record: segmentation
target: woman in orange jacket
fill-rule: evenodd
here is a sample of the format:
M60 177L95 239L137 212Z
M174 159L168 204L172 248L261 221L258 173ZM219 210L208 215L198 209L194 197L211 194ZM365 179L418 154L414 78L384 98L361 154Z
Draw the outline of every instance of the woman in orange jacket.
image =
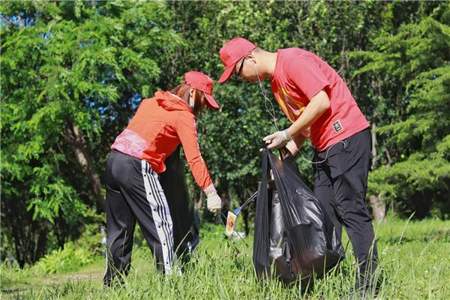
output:
M129 124L114 141L108 159L105 179L106 185L107 255L107 269L103 283L108 286L118 274L126 275L130 267L134 227L137 220L144 236L155 257L158 269L167 274L171 273L175 254L174 249L173 224L166 197L159 181L158 175L166 170L165 161L181 143L190 168L196 182L207 196L207 208L214 212L221 209L221 200L217 193L199 149L196 126L196 114L205 107L216 110L220 107L212 95L213 81L201 72L192 71L185 74L183 83L170 91L157 91L151 99L144 99Z

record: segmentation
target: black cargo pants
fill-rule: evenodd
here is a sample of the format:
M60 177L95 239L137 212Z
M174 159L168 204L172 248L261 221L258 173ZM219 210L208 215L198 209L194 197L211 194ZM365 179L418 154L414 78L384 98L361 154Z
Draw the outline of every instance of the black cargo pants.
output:
M354 135L321 152L316 152L314 161L315 181L314 193L327 212L334 224L337 237L341 241L342 225L345 227L353 248L359 267L359 273L357 277L357 288L364 288L371 284L372 275L377 265L377 250L373 227L371 221L371 217L365 202L367 186L368 174L371 164L371 136L369 128Z

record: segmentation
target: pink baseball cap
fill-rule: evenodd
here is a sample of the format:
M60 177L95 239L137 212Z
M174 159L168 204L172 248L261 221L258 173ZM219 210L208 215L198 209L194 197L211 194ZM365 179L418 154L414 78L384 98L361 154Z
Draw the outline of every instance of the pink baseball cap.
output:
M220 50L220 58L225 67L225 70L221 76L218 81L219 83L223 83L229 79L233 73L236 63L244 57L250 54L256 47L256 45L244 38L240 37L236 37L231 40L227 41L224 45Z
M189 85L193 88L197 89L205 93L206 98L208 106L212 109L216 110L220 107L212 95L213 91L213 80L208 76L201 72L195 71L190 71L184 74L184 79L185 83Z

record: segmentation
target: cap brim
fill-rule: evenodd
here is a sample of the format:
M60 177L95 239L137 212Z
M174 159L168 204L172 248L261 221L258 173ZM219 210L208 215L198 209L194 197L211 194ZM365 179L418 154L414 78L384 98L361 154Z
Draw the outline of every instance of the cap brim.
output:
M219 105L213 97L212 95L209 95L205 93L204 95L205 95L207 102L208 105L211 109L218 110L220 106Z
M221 76L218 81L219 83L223 83L227 81L231 76L232 75L235 68L235 64L233 64L225 69L225 70Z

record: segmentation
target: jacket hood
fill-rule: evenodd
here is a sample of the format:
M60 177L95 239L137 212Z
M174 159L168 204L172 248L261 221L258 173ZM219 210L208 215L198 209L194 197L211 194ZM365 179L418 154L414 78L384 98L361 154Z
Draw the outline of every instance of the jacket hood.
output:
M165 91L159 91L155 93L155 98L159 105L160 106L164 109L168 111L187 111L192 112L192 110L184 100L183 100L179 97L169 92Z

